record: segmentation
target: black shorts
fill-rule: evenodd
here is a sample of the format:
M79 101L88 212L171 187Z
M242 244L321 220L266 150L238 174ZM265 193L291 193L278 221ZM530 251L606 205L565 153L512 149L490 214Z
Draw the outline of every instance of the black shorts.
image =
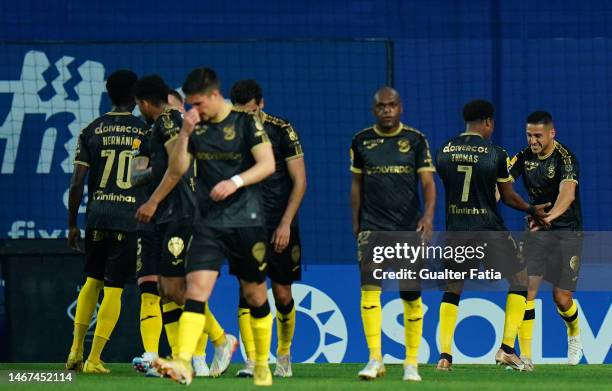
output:
M543 276L548 281L556 287L567 290L573 291L576 289L580 267L580 259L582 251L583 235L581 231L537 231L528 233L527 232L523 246L523 255L525 259L529 276Z
M265 281L268 265L269 250L267 233L264 227L247 227L231 228L211 227L200 224L195 224L193 236L189 245L186 266L186 273L202 270L212 270L219 271L224 259L228 259L231 273L237 276L241 280L260 283Z
M293 282L301 280L301 244L299 226L290 227L290 237L288 245L281 253L277 253L270 244L269 248L268 275L273 282L283 285L291 285ZM271 243L272 237L275 229L268 229L268 243Z
M136 268L137 240L136 232L106 231L108 230L87 229L85 237L85 247L86 257L85 272L87 276L99 280L103 280L107 286L123 287L124 284L134 279Z
M475 274L479 270L494 271L489 274L493 277L498 271L503 279L514 275L524 269L525 265L521 256L519 248L511 234L506 231L477 231L453 232L447 232L447 246L451 246L455 252L454 259L444 259L444 265L447 270L455 272L462 272L466 279L479 279ZM495 277L489 280L494 281Z
M192 227L191 223L178 221L162 224L156 224L154 231L139 231L139 248L141 254L138 258L137 263L137 269L138 277L149 275L160 275L166 277L183 277L185 274L185 261L186 249L192 234Z

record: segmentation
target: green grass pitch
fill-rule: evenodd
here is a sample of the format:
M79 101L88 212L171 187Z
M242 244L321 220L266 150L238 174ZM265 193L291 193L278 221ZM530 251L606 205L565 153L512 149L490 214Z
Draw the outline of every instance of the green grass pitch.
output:
M402 367L398 365L387 365L387 376L370 382L361 381L355 376L364 364L293 364L294 377L290 379L274 379L274 388L279 389L316 391L329 390L384 390L405 388L412 390L440 390L444 391L465 390L483 391L488 390L548 390L552 391L565 390L612 390L612 367L608 365L581 365L573 367L562 365L538 365L533 373L508 371L501 367L492 365L456 365L451 373L438 373L433 365L420 365L420 371L423 381L419 383L401 381ZM129 364L107 364L112 371L110 375L93 375L77 374L73 383L64 385L49 383L11 385L7 384L7 370L61 370L64 364L12 364L0 364L0 389L23 390L49 390L53 389L98 390L116 391L121 390L170 390L182 387L167 379L147 378L133 370ZM233 364L225 375L217 379L207 378L196 378L188 389L217 390L239 390L260 389L253 386L251 379L237 379L232 376L241 366Z

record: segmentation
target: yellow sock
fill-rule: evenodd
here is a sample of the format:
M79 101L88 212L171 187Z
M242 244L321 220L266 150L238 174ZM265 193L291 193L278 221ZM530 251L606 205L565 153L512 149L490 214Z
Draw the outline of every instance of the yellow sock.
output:
M452 343L458 315L458 306L460 298L458 295L449 292L445 292L439 310L439 329L440 353L444 353L452 356Z
M523 321L526 305L526 292L525 295L510 291L507 296L503 337L502 344L514 349L515 340L517 336L519 327Z
M522 322L519 328L518 335L519 344L521 357L532 358L532 345L533 331L535 315L535 300L527 300L526 305L525 314Z
M162 309L163 313L162 313L164 328L168 342L172 352L172 356L176 356L178 353L178 323L183 310L181 306L173 302L170 302L163 304Z
M95 364L99 363L102 352L111 335L114 328L119 318L121 307L121 297L123 288L104 286L104 295L97 318L97 323L94 335L94 338L88 360Z
M276 319L278 339L277 356L289 355L295 328L296 312L293 298L287 306L277 306Z
M162 321L160 303L160 296L150 293L142 293L141 296L140 321L140 328L141 336L145 352L158 353L159 343L162 327Z
M225 332L214 316L207 302L205 314L206 318L206 324L204 332L206 333L215 346L220 346L226 343Z
M406 301L407 300L402 300L404 308L404 321L405 335L406 357L404 363L406 365L417 365L417 359L419 346L421 341L423 326L423 315L422 298L419 296L416 300Z
M72 341L71 351L75 352L79 355L83 354L84 346L84 340L91 321L92 316L98 302L99 294L103 287L103 281L87 277L87 278L78 295L74 324L73 343Z
M205 357L206 355L206 347L209 337L207 333L206 332L202 332L197 342L195 350L193 355L196 356L201 356Z
M255 361L255 345L251 328L251 322L250 309L248 308L238 307L238 321L241 339L245 348L246 355L248 360Z
M369 352L369 360L375 359L382 362L381 338L382 318L382 314L380 298L381 293L380 289L376 290L367 290L362 287L361 294L361 314L364 331Z
M565 322L567 329L567 336L576 336L580 334L579 322L578 315L578 309L576 304L572 299L572 304L570 308L566 311L562 311L561 309L557 308L558 312Z
M255 348L255 359L256 365L268 365L269 355L271 343L273 319L268 306L266 315L262 317L258 318L252 315L250 320ZM266 307L268 304L266 301Z
M204 314L204 303L191 300L187 300L184 311L183 312L178 323L178 353L177 357L182 360L190 362L196 347L198 341L204 329L206 318Z

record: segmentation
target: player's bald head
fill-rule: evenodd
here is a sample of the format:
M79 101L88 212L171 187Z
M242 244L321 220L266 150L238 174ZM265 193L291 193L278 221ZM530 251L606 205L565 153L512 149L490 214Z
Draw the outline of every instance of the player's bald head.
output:
M398 103L401 103L401 98L398 92L393 88L389 86L385 86L376 91L373 97L373 104L375 105L381 101L385 102L394 101Z

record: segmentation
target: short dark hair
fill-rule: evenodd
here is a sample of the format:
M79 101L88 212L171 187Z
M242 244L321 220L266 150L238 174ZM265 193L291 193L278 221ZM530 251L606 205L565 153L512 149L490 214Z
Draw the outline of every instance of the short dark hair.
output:
M495 109L492 103L488 101L481 99L477 99L471 101L464 105L463 110L463 118L466 123L478 121L482 121L489 118L493 118Z
M256 80L250 79L237 81L231 88L230 93L230 98L232 103L241 105L245 104L254 99L256 104L260 104L262 100L263 96L263 92L261 87Z
M167 103L169 88L164 81L159 75L149 75L141 78L135 83L133 89L134 95L137 99L149 101L151 103L156 106L161 106Z
M134 103L132 89L139 77L133 71L122 69L114 72L109 76L106 82L106 89L113 105L117 106L130 104Z
M540 124L544 125L548 125L553 123L553 119L551 114L550 113L545 111L540 110L538 111L532 112L527 118L527 123L529 124L540 125Z
M220 82L214 70L204 67L200 67L192 70L187 76L182 86L182 90L186 95L199 94L209 94L212 90L220 88Z
M184 103L184 99L183 97L178 91L170 89L168 92L168 94L173 96L177 99L182 103Z

